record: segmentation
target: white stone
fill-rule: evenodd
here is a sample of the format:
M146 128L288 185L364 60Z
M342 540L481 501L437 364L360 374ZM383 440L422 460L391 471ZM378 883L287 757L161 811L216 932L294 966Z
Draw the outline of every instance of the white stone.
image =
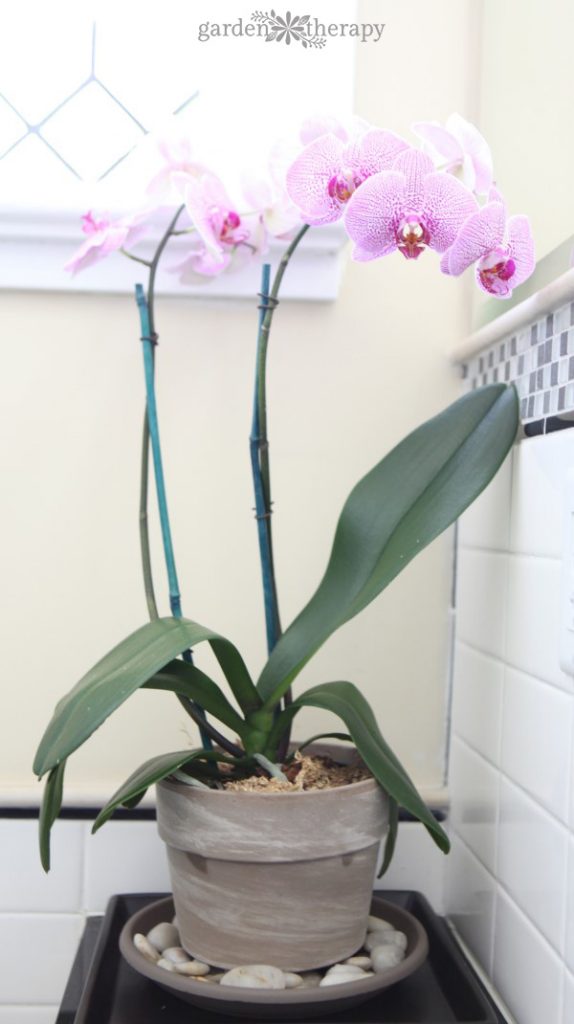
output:
M329 968L327 975L337 973L344 973L350 975L354 974L358 976L362 975L364 972L361 967L357 966L338 963Z
M157 962L157 966L167 971L171 972L175 972L177 968L175 964L171 961L164 958L162 958Z
M403 950L406 951L408 943L407 937L405 933L398 931L394 931L390 936L390 942L398 947Z
M367 926L367 932L394 930L393 924L383 919L369 914Z
M148 940L145 935L138 933L134 935L133 940L135 948L148 960L153 963L157 963L160 958L159 954L152 944Z
M192 959L181 946L167 947L163 952L163 957L175 963L186 963Z
M374 971L378 973L395 966L403 960L405 956L404 951L394 944L380 945L373 949L371 957Z
M176 970L178 974L199 978L209 974L210 969L209 965L197 960L188 960L187 962L179 961L174 964Z
M319 987L327 987L333 985L355 982L365 978L374 976L372 972L367 972L360 969L345 969L341 970L330 970L319 983Z
M296 988L300 987L303 983L303 978L299 974L291 972L283 972L285 980L285 986L287 989Z
M370 957L358 955L349 958L345 961L343 963L344 966L355 966L361 968L365 970L370 970L372 965Z
M394 929L390 930L372 932L368 934L364 943L364 946L367 951L372 952L377 946L382 945L390 944L394 941L393 937L395 933Z
M229 986L272 989L286 989L285 976L281 970L271 965L245 965L233 968L224 974L220 981L221 986Z
M147 939L156 950L161 954L166 949L179 945L180 940L178 931L173 924L166 922L161 922L152 928L147 935Z

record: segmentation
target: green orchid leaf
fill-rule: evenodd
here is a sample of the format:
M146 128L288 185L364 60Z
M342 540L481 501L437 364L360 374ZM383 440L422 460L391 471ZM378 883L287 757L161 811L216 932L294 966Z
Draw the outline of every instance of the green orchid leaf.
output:
M132 807L143 798L148 788L157 782L173 773L187 763L195 759L206 755L206 751L200 748L163 754L150 759L133 772L126 781L122 784L99 814L92 827L92 833L96 832L111 816L120 805Z
M302 751L312 744L324 739L334 739L346 742L353 742L352 737L346 733L334 732L336 733L326 733L316 734L302 743L296 745L296 751L292 752Z
M399 805L393 798L389 797L389 830L387 835L381 867L377 875L378 878L382 877L387 870L392 860L394 854L398 832L399 814Z
M50 772L45 785L39 820L39 842L41 863L47 873L50 869L50 835L52 826L57 818L61 809L63 794L63 785L66 762L62 761L54 768Z
M515 440L518 423L518 402L515 390L504 385L492 385L469 393L410 434L356 485L346 502L340 516L327 569L316 593L275 645L257 685L268 709L274 706L309 659L336 630L368 605L402 570L422 550L461 515L492 479Z
M122 703L180 653L204 641L208 641L225 672L231 687L241 707L246 710L257 708L261 703L240 654L229 641L210 630L190 620L170 618L158 619L148 623L130 635L98 662L58 704L39 746L34 763L35 774L41 776L64 760L88 738Z
M450 844L447 836L422 799L405 770L380 733L372 710L360 691L350 682L341 681L319 685L306 692L293 703L298 707L309 706L321 708L334 713L344 722L361 756L375 778L392 799L424 824L435 842L444 853L448 852Z
M200 705L207 713L212 715L235 731L242 739L247 730L246 722L233 707L213 680L194 665L178 660L173 660L144 684L143 688L171 691L181 696L187 697Z

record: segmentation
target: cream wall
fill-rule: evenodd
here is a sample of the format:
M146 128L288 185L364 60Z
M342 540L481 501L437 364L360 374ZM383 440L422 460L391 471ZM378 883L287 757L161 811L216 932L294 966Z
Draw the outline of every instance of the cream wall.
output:
M33 752L54 702L112 645L145 620L137 540L137 472L143 393L136 314L131 297L42 294L32 291L2 295L3 395L3 515L4 693L0 743L3 791L37 793L30 769ZM418 265L396 258L363 266L348 263L340 297L334 305L285 304L277 313L269 363L270 416L277 564L283 620L288 623L314 589L325 565L339 508L354 482L410 429L453 399L460 389L447 352L468 331L468 285L439 275L436 259L429 253ZM165 463L185 613L235 639L255 673L264 658L263 625L247 446L255 319L252 305L158 299L158 384ZM301 683L347 678L357 683L373 704L384 733L425 791L442 784L451 538L447 536L422 555L367 612L341 631L308 666ZM386 39L377 46L358 46L356 112L402 133L415 118L444 119L452 109L474 117L478 10L477 0L362 2L361 20L387 21ZM184 745L189 727L174 698L146 693L136 695L69 764L69 796L106 794L147 756ZM316 712L300 723L300 736L336 722ZM158 560L158 593L164 595L162 567Z
M484 0L483 59L481 80L480 123L494 151L497 180L508 201L511 212L527 213L531 219L539 259L570 236L574 229L574 202L572 186L572 168L574 157L574 137L572 131L574 88L570 52L574 29L574 4L569 0Z

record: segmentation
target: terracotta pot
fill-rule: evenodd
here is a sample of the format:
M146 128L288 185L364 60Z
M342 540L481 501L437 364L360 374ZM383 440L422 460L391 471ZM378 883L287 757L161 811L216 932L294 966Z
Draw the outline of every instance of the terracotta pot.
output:
M164 780L157 787L158 832L167 845L174 900L182 943L188 953L211 964L223 967L267 962L288 970L304 970L324 966L355 954L364 940L379 846L388 826L388 803L386 795L372 779L332 789L287 793L207 791ZM348 760L348 751L329 749L338 761Z

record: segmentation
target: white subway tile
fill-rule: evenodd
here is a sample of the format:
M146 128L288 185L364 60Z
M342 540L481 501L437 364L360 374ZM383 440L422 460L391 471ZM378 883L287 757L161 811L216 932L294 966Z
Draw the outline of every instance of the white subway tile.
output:
M512 466L512 454L505 461L490 484L465 512L459 522L459 543L464 547L469 546L504 551L509 549Z
M564 994L564 1007L563 1011L562 1024L572 1024L574 1021L574 976L567 971L566 970L564 982L565 983Z
M460 840L454 835L446 872L445 909L463 938L487 973L491 972L494 929L494 913L496 886L494 879Z
M0 914L0 946L2 953L0 960L0 991L3 1002L10 1004L59 1004L72 966L83 927L83 918L79 915L49 914ZM33 957L33 970L30 961L34 951L42 951Z
M34 820L22 820L5 818L0 820L0 912L16 911L25 912L79 912L81 908L82 850L83 829L81 822L69 821L57 821L52 830L51 853L51 871L45 874L40 862L38 846L38 822Z
M567 888L566 895L566 929L565 952L565 961L571 972L574 974L574 838L570 838L569 847Z
M443 914L443 890L445 857L432 840L423 825L413 822L402 822L399 827L395 853L389 869L382 878L375 881L375 888L380 890L399 889L410 889L424 894L437 914Z
M533 676L550 682L570 692L573 686L573 679L562 672L559 662L560 599L561 589L561 565L558 560L528 557L518 555L510 557L509 572L507 656L508 663Z
M503 770L544 805L551 812L567 823L569 811L569 777L563 766L570 764L574 697L519 671L507 669L505 674L501 757Z
M90 835L89 826L86 826L85 872L85 907L88 913L104 912L109 897L119 893L140 892L171 892L171 887L164 844L159 837L155 822L128 821L109 822L94 835Z
M460 548L458 557L456 590L457 618L457 626L458 638L469 645L489 654L500 657L504 655L505 641L505 615L508 559L506 555L477 550Z
M496 765L499 760L503 678L504 668L502 662L466 646L462 643L457 643L455 650L454 684L452 718L453 731L465 740L478 752Z
M526 917L503 892L499 889L496 903L493 978L495 986L520 1024L561 1024L561 987L563 968L560 960Z
M0 1024L55 1024L58 1014L58 1006L30 1006L0 1005Z
M498 803L499 773L465 744L455 738L452 745L449 786L452 796L451 820L454 829L471 850L490 871L494 873L496 850L496 830Z
M534 438L516 446L513 461L512 502L510 545L512 551L561 558L563 523L563 492L566 475L574 463L574 437L569 436L568 430Z
M497 876L516 902L559 952L563 953L565 914L564 901L567 863L568 835L565 829L516 786L503 778L501 782L497 869Z

